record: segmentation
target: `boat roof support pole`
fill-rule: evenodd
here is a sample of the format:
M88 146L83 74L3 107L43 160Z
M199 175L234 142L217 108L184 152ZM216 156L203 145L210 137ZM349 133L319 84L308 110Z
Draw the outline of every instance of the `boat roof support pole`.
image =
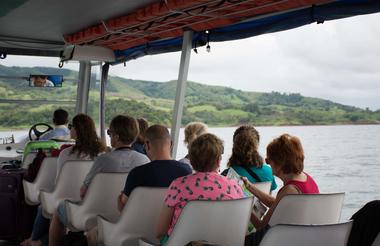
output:
M106 142L105 125L105 98L106 86L108 82L109 63L105 63L102 67L101 73L100 90L99 110L99 118L100 132L100 136L103 141Z
M190 58L192 46L192 41L193 31L185 31L183 37L182 51L181 56L180 63L179 72L176 90L176 95L174 107L173 111L173 115L171 133L172 140L173 142L172 157L175 158L177 153L179 135L182 119L183 110L185 95L186 86L189 67L190 62Z
M76 113L87 113L88 100L89 96L89 92L91 76L91 62L89 61L82 61L80 62L79 71L79 80L77 90L77 94Z

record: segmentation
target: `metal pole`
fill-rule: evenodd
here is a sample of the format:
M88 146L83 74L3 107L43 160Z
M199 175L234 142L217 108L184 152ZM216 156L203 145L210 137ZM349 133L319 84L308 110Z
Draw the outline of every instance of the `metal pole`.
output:
M101 138L105 143L106 141L105 128L105 96L106 86L108 81L109 63L105 63L102 67L101 73L100 88L100 93L99 110L100 110L99 114L100 134Z
M183 40L181 58L177 85L175 102L173 111L173 115L171 133L172 140L173 142L172 157L176 159L177 147L178 149L179 130L180 130L183 111L184 100L186 87L187 78L188 74L190 59L192 44L192 39L193 31L185 31L184 33Z
M77 96L76 113L87 113L87 109L89 93L90 84L91 76L91 63L88 61L82 61L80 62L79 73L79 78L77 90Z

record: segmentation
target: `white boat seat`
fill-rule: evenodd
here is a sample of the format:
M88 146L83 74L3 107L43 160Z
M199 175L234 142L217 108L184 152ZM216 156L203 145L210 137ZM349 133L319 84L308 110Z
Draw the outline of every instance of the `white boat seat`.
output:
M243 246L244 244L246 230L249 222L253 197L248 197L235 200L213 201L190 201L182 211L180 216L165 246L172 246L185 245L190 242L193 241L203 240L226 246ZM139 240L139 245L148 245L145 240Z
M98 173L91 182L83 201L80 204L65 200L65 207L67 215L68 227L71 231L88 231L97 225L97 214L109 220L114 221L118 219L120 215L117 206L117 200L121 190L124 186L128 173Z
M117 246L123 245L134 246L138 245L137 238L146 238L156 243L159 243L155 237L155 227L158 220L163 203L167 188L145 187L137 187L131 193L119 219L115 222L112 222L98 215L98 245Z
M339 222L345 193L326 193L324 194L307 194L287 195L282 198L275 209L270 219L269 223L270 227L279 224L299 224L303 225L316 224L334 224Z
M32 205L36 205L40 204L39 198L40 190L51 190L54 188L57 169L57 157L46 157L42 162L40 168L36 177L34 181L30 182L23 179L23 185L25 196L25 200L27 204Z
M40 200L42 207L43 216L47 218L51 218L53 214L56 210L60 202L67 199L75 201L80 201L80 189L87 174L91 168L94 162L90 161L76 160L78 161L67 161L64 165L53 190L49 191L40 190Z
M352 225L352 221L336 224L314 225L276 225L268 230L261 242L259 246L322 246L345 246L348 240Z

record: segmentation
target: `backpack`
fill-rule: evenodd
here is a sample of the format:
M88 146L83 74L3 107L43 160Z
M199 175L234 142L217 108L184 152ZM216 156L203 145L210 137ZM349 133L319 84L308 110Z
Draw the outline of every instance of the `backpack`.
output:
M47 156L45 152L41 149L39 149L36 156L33 160L31 164L28 165L28 168L26 173L24 177L24 179L28 181L29 182L33 182L37 176L38 173L42 163L46 156Z

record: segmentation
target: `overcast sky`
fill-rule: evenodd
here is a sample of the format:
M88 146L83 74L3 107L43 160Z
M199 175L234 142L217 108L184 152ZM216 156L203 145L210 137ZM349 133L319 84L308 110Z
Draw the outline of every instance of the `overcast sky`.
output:
M220 43L211 43L211 53L207 53L204 47L198 48L198 54L192 53L190 61L189 80L205 84L226 86L249 91L269 92L273 91L299 93L303 95L327 99L344 104L356 106L363 108L368 107L373 110L380 109L380 14L374 14L327 22L318 25L314 24L295 29L273 34L268 34L243 40ZM111 67L109 74L127 78L157 81L166 81L176 79L178 75L180 52L167 54L144 57L127 63L126 68L122 65ZM10 66L57 66L59 59L49 58L40 59L39 63L29 57L10 56L5 60L0 60L0 64ZM77 69L77 64L67 64L63 67Z

